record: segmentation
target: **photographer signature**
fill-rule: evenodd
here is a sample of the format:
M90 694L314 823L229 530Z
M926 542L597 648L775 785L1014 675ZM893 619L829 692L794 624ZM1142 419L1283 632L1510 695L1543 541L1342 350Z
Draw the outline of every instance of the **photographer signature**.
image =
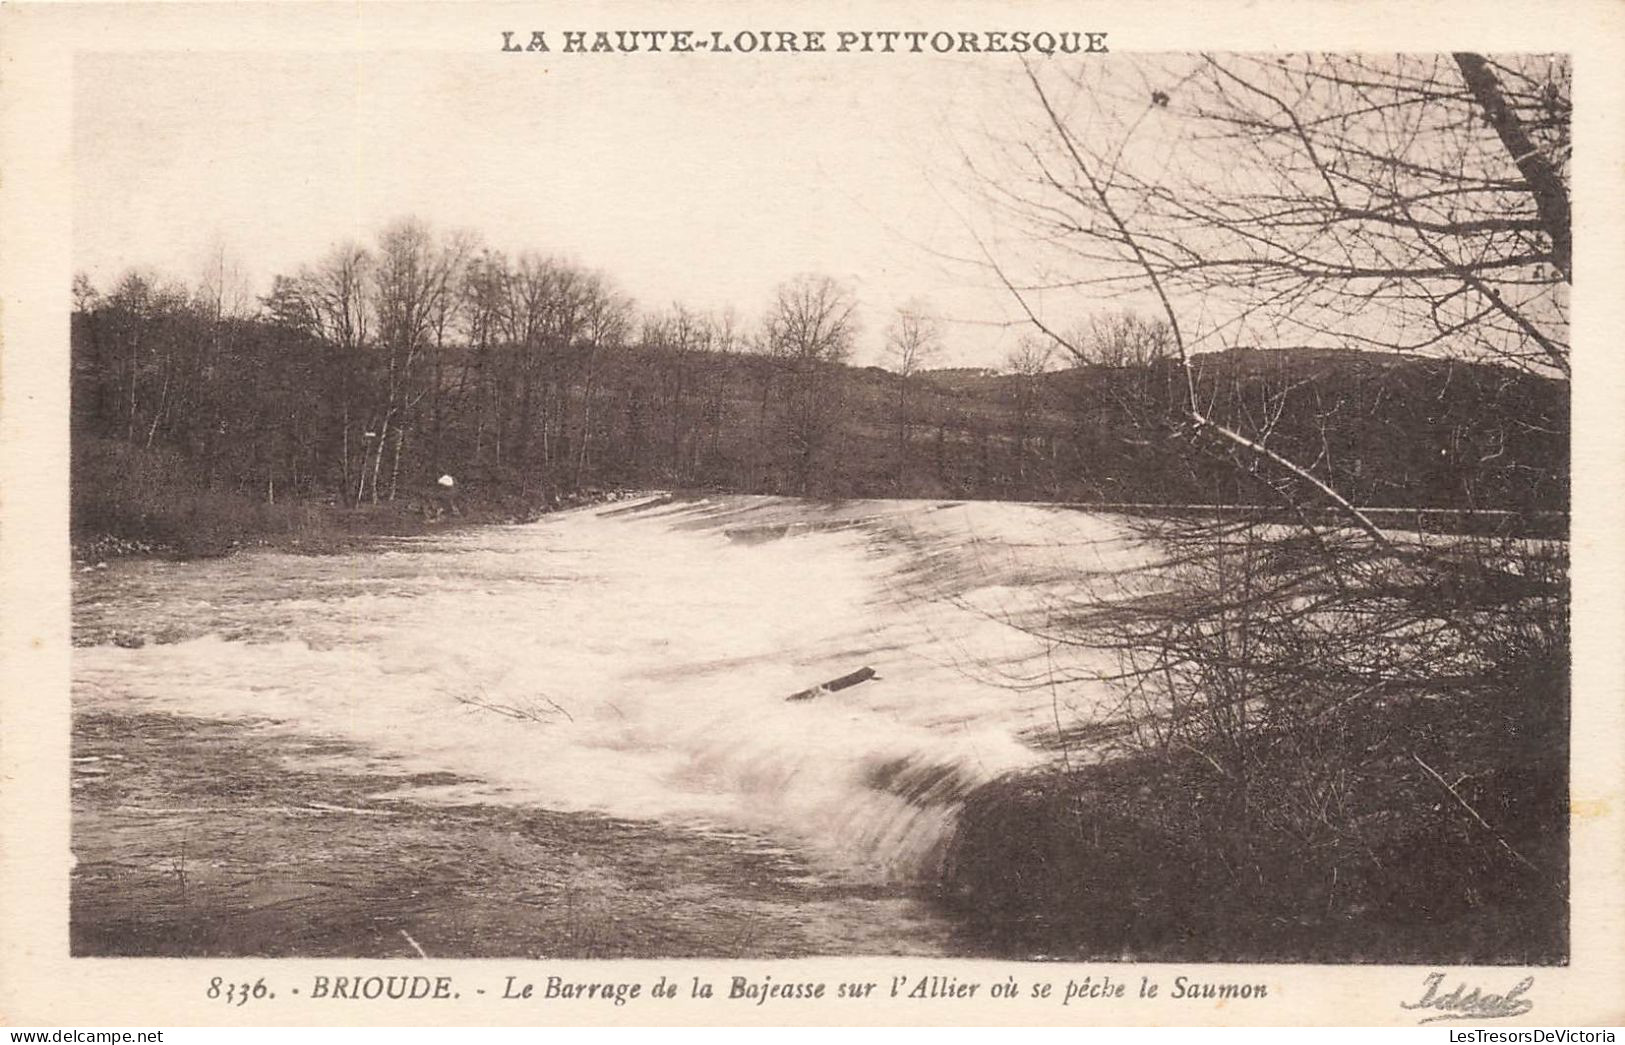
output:
M1444 992L1445 973L1431 973L1424 980L1424 993L1418 1002L1401 1002L1402 1007L1408 1009L1437 1010L1438 1014L1425 1017L1418 1022L1424 1024L1445 1020L1506 1018L1525 1014L1533 1008L1533 1001L1524 996L1534 985L1534 977L1526 977L1504 993L1489 993L1476 986L1469 988L1465 982L1457 984L1452 991Z

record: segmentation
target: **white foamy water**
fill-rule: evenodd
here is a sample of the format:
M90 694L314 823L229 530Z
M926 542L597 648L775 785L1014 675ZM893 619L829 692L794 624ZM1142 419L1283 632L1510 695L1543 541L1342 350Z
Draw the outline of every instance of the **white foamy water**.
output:
M507 803L650 819L702 829L751 832L850 871L894 879L925 874L967 791L979 783L1050 757L1030 741L1060 717L1088 718L1090 689L1049 687L1048 672L1081 655L1009 624L1039 624L1062 600L1084 597L1079 571L1130 569L1145 555L1116 523L1099 516L1020 505L854 502L836 507L740 497L632 511L579 510L527 526L486 528L387 544L379 551L323 556L253 553L199 563L121 562L77 578L74 704L79 711L164 712L211 718L276 720L281 730L340 738L392 772L450 772L470 782L410 791L416 801ZM880 679L809 701L786 703L785 696L867 665ZM146 641L137 649L113 644L133 633Z

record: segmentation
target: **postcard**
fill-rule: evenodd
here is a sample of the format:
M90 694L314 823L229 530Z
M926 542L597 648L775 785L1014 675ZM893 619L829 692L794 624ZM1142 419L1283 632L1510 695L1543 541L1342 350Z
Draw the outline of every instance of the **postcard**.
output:
M0 200L3 720L0 748L0 1018L14 1025L1111 1024L1589 1027L1622 1021L1621 364L1622 10L1609 4L382 4L11 4L1 13Z

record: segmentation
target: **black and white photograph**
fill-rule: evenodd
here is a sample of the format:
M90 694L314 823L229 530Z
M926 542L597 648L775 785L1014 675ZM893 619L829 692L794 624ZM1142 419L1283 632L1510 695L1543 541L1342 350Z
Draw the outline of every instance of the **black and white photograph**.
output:
M1618 744L1617 675L1585 689L1570 634L1589 607L1571 593L1571 545L1583 543L1570 509L1581 485L1618 490L1618 454L1577 455L1574 396L1608 347L1571 333L1571 288L1619 280L1588 265L1583 177L1584 67L1565 46L1489 46L1464 22L1459 45L1295 47L1289 32L1248 47L1146 47L1104 7L855 7L814 19L789 8L467 7L443 51L391 32L386 3L364 17L313 7L312 32L192 46L83 41L65 74L60 267L35 289L63 303L54 343L5 346L53 360L61 391L62 545L47 571L67 608L59 765L66 851L29 857L65 877L57 929L69 959L196 959L228 991L235 958L319 961L303 996L406 998L421 964L496 959L565 1000L608 998L630 962L710 961L726 1012L826 998L785 959L886 959L898 976L827 977L830 999L998 998L960 966L1064 982L1071 1007L1161 987L1162 1019L1248 1021L1296 967L1404 967L1374 1020L1525 1020L1545 978L1602 956L1583 951L1599 887L1577 885L1584 839L1618 840L1619 794L1577 785L1577 751ZM1613 1002L1563 995L1593 1022Z

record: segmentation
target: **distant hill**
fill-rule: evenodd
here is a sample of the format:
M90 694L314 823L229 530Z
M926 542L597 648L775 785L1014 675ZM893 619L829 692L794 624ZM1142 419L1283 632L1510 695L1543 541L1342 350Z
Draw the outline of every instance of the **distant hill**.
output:
M1312 470L1358 504L1416 507L1565 510L1568 502L1568 384L1493 365L1350 350L1237 350L1193 357L1205 412ZM1246 476L1220 446L1192 446L1182 429L1183 383L1174 362L1147 367L1083 367L1029 377L963 369L921 375L905 483L935 492L1089 501L1268 502L1275 492ZM900 377L860 381L860 394L868 403L860 415L882 415ZM871 426L852 420L854 441L879 439Z

